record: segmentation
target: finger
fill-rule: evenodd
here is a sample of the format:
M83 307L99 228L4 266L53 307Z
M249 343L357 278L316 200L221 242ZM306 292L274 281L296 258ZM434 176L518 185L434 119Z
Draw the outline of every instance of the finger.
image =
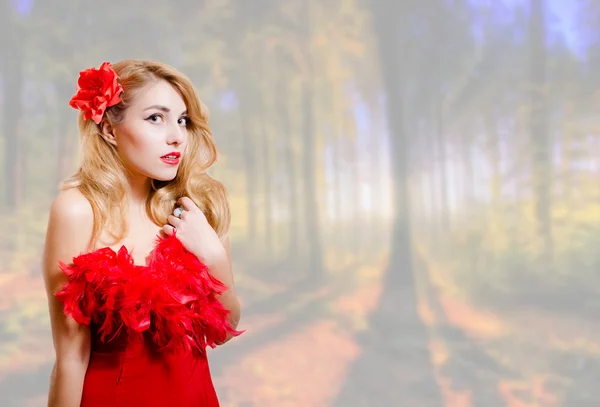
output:
M169 236L175 234L176 228L169 224L165 224L162 229L165 234Z
M181 223L181 219L173 215L169 215L167 219L168 223L173 226L177 228Z
M188 197L183 196L185 197L178 198L180 199L176 202L178 203L187 211L193 211L197 209L198 209L195 203Z

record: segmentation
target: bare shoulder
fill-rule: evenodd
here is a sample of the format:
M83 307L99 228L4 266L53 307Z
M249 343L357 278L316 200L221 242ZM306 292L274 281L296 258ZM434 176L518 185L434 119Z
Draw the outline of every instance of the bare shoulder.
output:
M55 238L68 244L78 242L74 245L84 249L87 245L91 236L93 225L93 212L91 204L83 194L76 188L60 191L53 201L50 208L47 235L51 238Z
M59 282L55 279L61 272L58 267L59 261L70 263L73 257L87 251L93 228L93 213L91 204L83 194L75 187L61 192L54 198L50 207L44 247L43 264L44 276L48 285L48 289L55 289Z
M84 221L86 220L93 221L93 213L91 204L83 194L76 188L72 188L66 190L60 191L51 204L50 215L57 215L61 217L69 217L67 218L75 217L77 221Z

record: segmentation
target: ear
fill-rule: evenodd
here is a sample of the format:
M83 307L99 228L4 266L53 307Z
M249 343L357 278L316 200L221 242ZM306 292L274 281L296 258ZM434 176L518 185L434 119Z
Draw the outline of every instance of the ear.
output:
M117 144L116 138L114 134L114 130L112 126L109 122L108 120L103 120L100 124L100 129L102 137L110 144L116 146Z

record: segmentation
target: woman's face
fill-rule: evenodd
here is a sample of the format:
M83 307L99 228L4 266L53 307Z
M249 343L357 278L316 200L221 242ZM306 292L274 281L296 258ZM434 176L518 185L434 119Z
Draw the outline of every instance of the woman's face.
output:
M115 145L118 153L128 169L135 175L141 175L161 181L171 180L175 177L186 147L188 138L187 126L188 120L186 106L179 93L167 81L161 80L146 86L135 98L130 106L125 110L123 120L114 126L112 133L114 137L107 140Z

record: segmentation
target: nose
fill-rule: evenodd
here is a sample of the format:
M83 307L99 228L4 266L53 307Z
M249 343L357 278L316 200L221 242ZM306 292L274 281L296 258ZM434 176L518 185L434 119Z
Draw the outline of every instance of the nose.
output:
M167 139L168 145L174 145L172 144L178 145L182 144L185 140L186 134L186 128L176 123L170 125L168 129Z

